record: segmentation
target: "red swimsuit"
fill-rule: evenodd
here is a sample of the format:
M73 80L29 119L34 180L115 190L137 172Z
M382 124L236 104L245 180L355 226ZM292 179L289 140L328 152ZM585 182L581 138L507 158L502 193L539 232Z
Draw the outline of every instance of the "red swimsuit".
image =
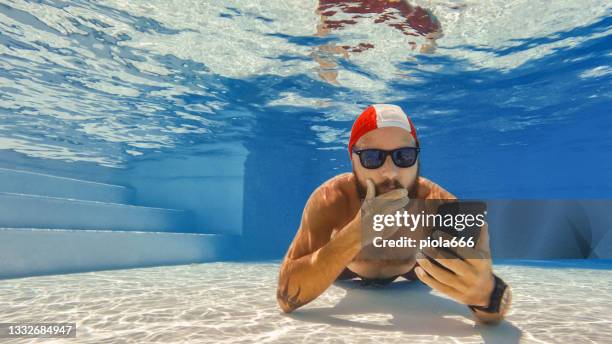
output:
M346 25L354 24L358 21L352 19L363 18L362 14L379 14L374 23L382 23L390 21L388 25L402 31L403 34L416 36L419 35L423 36L440 30L440 24L431 12L420 7L409 5L406 1L390 2L383 0L319 0L318 12L324 16L329 18L340 12L348 14L352 14L351 19L339 20L325 19L324 23L327 28L334 29L339 29ZM397 12L401 13L401 17L397 17Z

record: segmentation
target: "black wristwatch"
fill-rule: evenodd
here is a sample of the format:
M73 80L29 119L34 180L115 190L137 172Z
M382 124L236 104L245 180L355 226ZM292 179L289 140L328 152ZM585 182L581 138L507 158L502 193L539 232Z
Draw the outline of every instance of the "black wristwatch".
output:
M493 273L495 284L489 300L489 303L487 307L481 306L467 305L473 311L477 310L482 312L491 313L500 313L504 314L510 301L510 289L506 283L500 278Z

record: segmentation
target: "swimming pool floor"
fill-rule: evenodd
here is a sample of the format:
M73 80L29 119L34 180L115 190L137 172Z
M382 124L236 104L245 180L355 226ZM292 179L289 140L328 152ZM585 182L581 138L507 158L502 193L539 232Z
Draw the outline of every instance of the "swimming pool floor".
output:
M514 306L506 321L497 326L476 325L466 307L441 296L420 283L397 282L384 288L362 287L355 280L334 285L315 301L289 315L283 314L276 305L275 297L278 263L208 263L193 265L147 268L25 278L0 281L0 322L77 322L77 339L36 339L30 342L59 343L184 342L205 343L525 343L612 343L612 270L506 265L495 266L495 271L513 287ZM24 339L4 340L9 343L28 342Z

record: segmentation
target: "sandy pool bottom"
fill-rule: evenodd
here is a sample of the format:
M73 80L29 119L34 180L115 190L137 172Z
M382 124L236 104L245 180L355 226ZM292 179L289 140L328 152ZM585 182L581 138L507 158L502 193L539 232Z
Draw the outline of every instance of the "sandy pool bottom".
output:
M279 264L275 263L218 263L108 271L26 278L0 281L0 323L59 322L75 322L77 326L77 339L0 339L9 343L119 343L123 342L146 343L156 342L233 343L522 343L612 343L612 270L590 269L588 265L565 268L542 266L496 265L494 270L513 287L514 306L506 321L497 326L476 325L468 308L444 297L418 282L397 281L386 287L363 287L355 280L334 285L315 301L289 315L280 312L275 301L276 283Z

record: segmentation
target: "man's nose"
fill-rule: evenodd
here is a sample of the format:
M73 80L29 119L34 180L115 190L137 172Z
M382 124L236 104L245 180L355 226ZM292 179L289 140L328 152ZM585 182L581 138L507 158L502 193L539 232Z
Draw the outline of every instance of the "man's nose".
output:
M398 168L392 160L391 156L389 155L388 155L385 160L384 164L381 167L381 176L386 179L393 180L395 180L398 174Z

